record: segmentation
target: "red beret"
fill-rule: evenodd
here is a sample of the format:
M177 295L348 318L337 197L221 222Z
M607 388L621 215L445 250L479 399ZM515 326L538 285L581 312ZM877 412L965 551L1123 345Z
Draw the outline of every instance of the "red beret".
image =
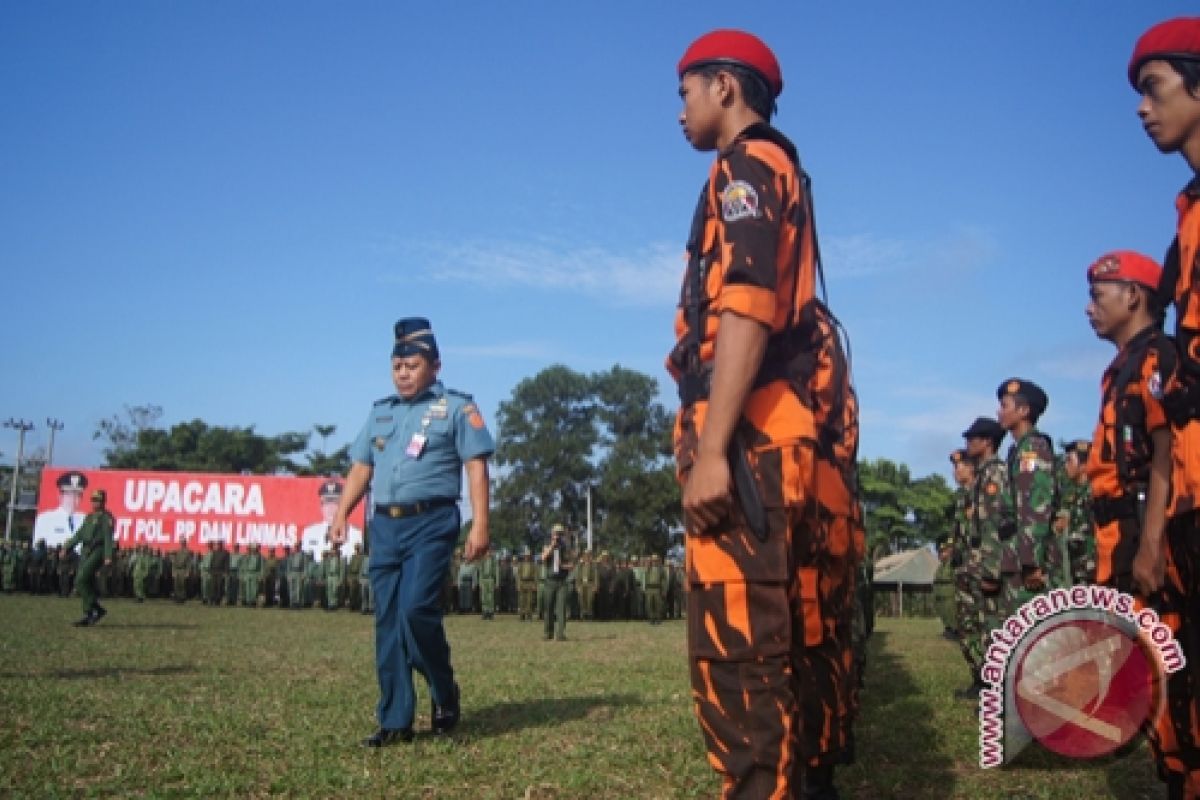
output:
M1115 251L1102 256L1087 269L1089 283L1101 281L1127 281L1137 283L1151 290L1157 290L1163 269L1153 259L1132 251Z
M678 75L681 79L688 71L712 64L737 64L747 67L764 79L774 98L781 94L783 87L781 68L774 54L761 39L747 32L730 29L719 29L708 33L695 40L687 49L678 64Z
M1128 76L1130 83L1136 90L1138 73L1143 65L1148 61L1156 59L1179 58L1200 60L1200 17L1178 17L1158 24L1146 31L1137 42L1128 67Z

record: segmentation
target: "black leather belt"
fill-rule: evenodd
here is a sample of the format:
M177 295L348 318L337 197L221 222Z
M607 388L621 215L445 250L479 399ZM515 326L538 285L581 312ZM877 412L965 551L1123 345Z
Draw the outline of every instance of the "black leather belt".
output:
M422 514L434 509L457 504L456 498L436 498L429 500L420 501L409 504L375 504L376 513L394 518L410 517Z
M1116 498L1106 497L1092 497L1091 506L1096 523L1102 526L1119 519L1138 519L1138 502L1136 498L1127 494Z

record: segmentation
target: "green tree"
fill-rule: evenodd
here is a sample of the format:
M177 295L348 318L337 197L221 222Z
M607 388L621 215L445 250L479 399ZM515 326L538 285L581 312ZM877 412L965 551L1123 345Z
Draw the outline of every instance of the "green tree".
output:
M859 482L869 547L873 553L901 551L933 541L948 531L953 515L953 493L942 476L934 474L913 480L908 466L882 458L873 461L867 460L859 462Z
M591 457L599 436L593 421L594 406L590 378L561 364L546 368L532 378L523 379L514 389L512 399L500 403L497 416L497 447L494 459L496 471L491 524L497 544L536 547L554 522L581 524L585 515L586 487L596 476Z
M137 447L138 436L141 431L153 428L162 415L163 407L153 404L136 406L124 405L123 414L115 414L99 422L92 439L105 442L102 452L109 459L122 452Z
M352 462L349 453L350 446L348 443L331 453L327 452L328 437L336 433L336 425L323 425L317 424L312 427L322 441L321 448L312 450L305 454L308 463L299 468L298 472L302 475L329 476L344 476L349 470Z
M109 468L175 471L225 472L264 474L286 472L297 473L301 469L290 457L303 451L307 446L309 435L305 433L285 433L274 436L264 436L255 432L253 427L229 427L211 426L200 419L174 425L169 430L147 427L138 430L131 443L121 437L116 440L121 445L105 448L106 464ZM95 438L105 438L110 435L102 422Z

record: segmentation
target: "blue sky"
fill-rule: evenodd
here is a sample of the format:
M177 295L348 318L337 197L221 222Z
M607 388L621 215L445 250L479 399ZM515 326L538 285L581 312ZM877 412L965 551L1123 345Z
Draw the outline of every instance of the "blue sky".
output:
M95 423L128 404L159 403L166 424L194 418L272 433L336 423L332 444L353 439L372 401L391 392L387 365L394 319L419 314L432 319L442 349L446 384L475 394L489 421L518 381L555 362L588 372L620 364L658 377L666 402L674 395L664 370L690 212L712 155L693 152L678 131L675 62L692 38L716 26L757 31L779 55L786 83L776 124L794 139L813 178L832 306L849 328L863 410L862 455L907 461L917 474L939 471L971 418L995 412L994 387L1013 374L1041 382L1052 399L1042 427L1057 438L1091 436L1100 374L1112 351L1084 323L1085 267L1107 249L1132 248L1160 258L1173 232L1173 196L1190 176L1181 158L1160 156L1141 131L1124 68L1138 34L1160 19L1196 12L1187 2L674 3L54 2L0 3L0 266L7 289L2 314L8 344L0 353L0 416L34 420L29 446L45 445L47 415L66 423L55 444L57 464L96 465ZM3 429L0 450L11 460L17 436Z

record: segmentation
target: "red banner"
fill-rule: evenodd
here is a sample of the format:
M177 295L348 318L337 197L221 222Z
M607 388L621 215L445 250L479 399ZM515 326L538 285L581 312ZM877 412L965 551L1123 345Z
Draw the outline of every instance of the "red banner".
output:
M98 488L107 492L107 507L116 520L116 541L122 549L144 544L166 551L176 550L185 540L189 549L200 552L219 539L229 546L258 544L265 550L300 545L320 558L327 545L325 534L341 493L341 481L330 478L47 468L42 473L34 540L45 539L50 548L68 539L90 510L90 493ZM349 534L343 553L348 555L355 543L361 543L364 514L361 504L352 516Z

